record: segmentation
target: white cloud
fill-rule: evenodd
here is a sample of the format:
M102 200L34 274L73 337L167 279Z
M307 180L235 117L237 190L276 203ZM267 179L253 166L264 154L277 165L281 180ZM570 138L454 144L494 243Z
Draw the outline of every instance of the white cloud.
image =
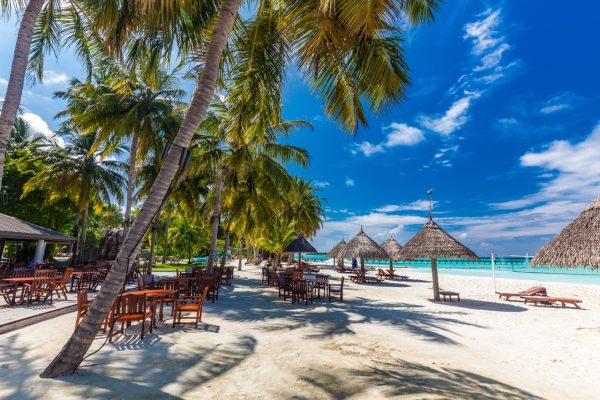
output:
M360 152L364 155L364 156L369 157L375 154L380 153L385 151L382 145L380 144L375 145L367 141L366 141L359 144L356 144L356 149L353 153Z
M324 188L330 186L330 184L328 181L324 181L314 180L313 182L312 180L312 185L317 188Z
M385 142L385 147L407 146L411 146L419 143L425 139L423 132L419 129L415 127L410 126L404 123L393 122L388 127L383 128L391 131L387 134L387 138Z
M348 187L354 187L355 185L355 181L352 179L347 177L345 180L345 185Z
M385 152L387 148L391 148L399 146L410 146L418 144L425 139L423 132L419 129L408 125L404 123L393 122L388 126L381 127L384 132L388 132L384 141L378 144L373 144L367 141L355 145L355 147L352 151L354 155L360 151L364 156L369 157L375 154Z
M67 75L63 73L59 73L55 71L51 70L48 70L44 72L44 76L43 83L45 85L51 85L67 83L69 79Z
M32 132L43 135L48 139L54 141L61 146L64 146L64 141L61 137L56 135L49 127L47 123L38 115L34 113L28 112L21 115L21 118L26 121L29 125Z
M376 209L373 211L385 213L403 211L425 211L429 210L429 200L421 199L422 200L417 200L410 203L394 205L387 205ZM438 203L437 201L433 201L432 204L435 207Z
M465 96L455 101L443 115L435 118L427 116L421 116L417 119L424 127L435 132L446 136L451 134L462 127L468 120L468 111L471 105L472 100L477 98L481 95L478 93L473 93L467 92Z
M497 30L501 20L500 16L501 12L501 9L495 10L489 9L478 16L485 18L466 24L464 28L465 32L463 38L467 39L471 39L473 46L472 52L478 56L483 54L491 49L496 48L503 39L504 38L498 36L498 32Z
M541 152L529 152L523 155L520 160L523 167L536 167L542 170L540 176L543 180L538 192L514 200L493 204L496 209L518 209L541 204L551 208L560 205L561 209L567 208L571 210L581 208L581 205L587 203L600 194L600 124L598 124L586 138L578 143L572 143L562 140L555 141L546 146Z
M4 79L5 78L0 78L0 85L4 86L8 85L8 80Z
M565 92L567 93L562 93L555 96L546 101L540 109L540 112L544 114L549 114L561 111L567 110L573 107L574 102L577 100L575 95L570 92Z

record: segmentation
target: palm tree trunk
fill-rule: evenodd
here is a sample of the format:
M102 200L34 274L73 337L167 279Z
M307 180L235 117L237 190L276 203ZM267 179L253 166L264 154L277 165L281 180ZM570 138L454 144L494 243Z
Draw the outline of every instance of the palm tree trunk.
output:
M23 14L16 42L12 63L10 75L5 96L0 115L0 189L1 189L6 150L6 146L20 105L24 82L35 25L45 0L29 0L28 4Z
M230 236L230 231L231 221L229 221L225 232L225 238L222 257L221 258L221 265L220 263L221 268L224 268L226 264L227 258L227 253L229 248Z
M124 232L124 238L126 238L130 228L131 222L131 213L133 201L133 192L136 180L136 162L138 143L138 135L134 133L131 140L129 160L127 189L125 210L124 221L125 219Z
M243 249L244 239L244 235L243 232L240 238L239 256L238 265L238 271L241 271L243 262L242 260L243 256Z
M85 255L85 247L87 236L88 221L89 207L89 202L85 207L83 211L82 221L81 226L81 231L78 242L78 258L79 262L83 262L83 259Z
M224 0L207 49L204 68L199 78L187 112L178 132L169 150L151 190L126 238L113 266L84 318L64 347L40 376L44 378L51 378L71 373L79 366L123 286L128 269L134 261L144 236L152 220L156 215L178 170L184 150L188 148L192 137L200 122L205 116L211 100L215 94L217 80L222 54L230 34L242 0Z
M153 266L154 262L154 258L156 239L159 222L158 218L158 215L155 220L152 223L152 228L150 254L148 266L146 273L147 275L151 275L152 273Z
M79 227L80 211L78 207L76 207L76 213L74 221L74 232L73 236L78 240L79 234ZM75 268L76 262L76 258L78 253L77 250L79 242L75 241L71 246L71 251L72 255L71 258L71 266Z
M165 226L164 240L163 245L163 256L162 260L163 264L166 263L167 254L168 240L168 233L170 225L172 213L172 209L173 208L169 207L167 218Z
M227 169L225 167L219 175L215 187L215 203L213 212L211 218L211 232L209 252L207 262L207 271L210 272L212 271L215 258L217 237L218 233L218 228L220 223L221 203L221 196L225 181L227 173Z

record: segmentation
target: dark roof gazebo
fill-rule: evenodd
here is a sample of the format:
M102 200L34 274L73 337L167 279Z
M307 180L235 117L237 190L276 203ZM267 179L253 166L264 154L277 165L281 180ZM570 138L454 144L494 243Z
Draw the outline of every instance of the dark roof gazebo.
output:
M299 264L301 261L301 253L315 253L318 251L302 236L304 235L300 235L295 239L283 249L283 252L288 253L299 253Z
M565 227L557 236L542 247L532 260L531 266L544 266L564 268L589 267L596 270L600 268L600 197L596 197L589 205L579 216Z

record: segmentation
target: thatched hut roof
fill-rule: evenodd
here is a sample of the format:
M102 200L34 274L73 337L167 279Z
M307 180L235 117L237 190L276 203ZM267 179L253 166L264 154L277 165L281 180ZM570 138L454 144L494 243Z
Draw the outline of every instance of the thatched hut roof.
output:
M532 260L531 266L545 266L570 268L577 267L590 267L594 269L600 268L600 197L598 197L573 221L562 230L560 234L546 244L541 249Z
M337 257L348 259L353 258L363 258L375 260L383 260L389 258L388 254L378 244L365 234L361 227L359 233L348 243L346 247Z
M381 244L381 246L386 252L389 256L389 258L393 260L397 260L401 259L402 250L402 246L393 238L391 237Z
M471 250L459 242L446 232L431 218L415 236L406 243L402 250L402 259L409 260L420 258L449 258L468 259L479 260L478 256Z
M315 253L318 251L301 235L300 235L289 244L284 248L283 252L296 253Z
M344 250L347 245L347 244L343 238L338 244L327 253L328 256L337 258L342 251Z

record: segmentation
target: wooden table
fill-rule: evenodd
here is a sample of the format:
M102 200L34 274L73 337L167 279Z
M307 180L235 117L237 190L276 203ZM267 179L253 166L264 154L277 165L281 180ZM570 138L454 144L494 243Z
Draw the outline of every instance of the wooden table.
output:
M164 298L166 296L174 294L178 292L177 290L167 289L149 289L145 290L139 290L127 292L124 292L123 295L144 295L148 298L153 299L153 298L160 299ZM159 320L163 321L163 313L162 300L161 303L161 308L159 314ZM156 311L155 307L152 307L153 323L155 323L155 317Z
M3 282L7 282L12 284L14 288L13 293L12 299L10 305L12 306L16 305L16 293L19 286L20 285L33 282L34 278L33 275L32 277L10 278L6 278L2 279Z

